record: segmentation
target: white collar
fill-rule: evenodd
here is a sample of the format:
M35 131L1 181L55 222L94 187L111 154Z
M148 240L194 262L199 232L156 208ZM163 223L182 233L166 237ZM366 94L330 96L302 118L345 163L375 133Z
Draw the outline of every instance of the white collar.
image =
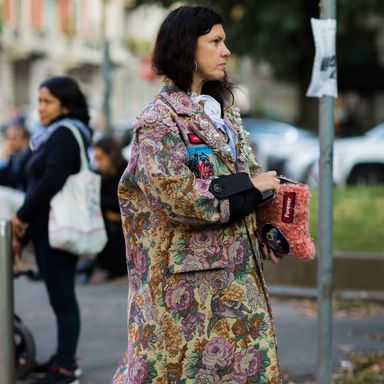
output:
M195 102L200 103L198 102L203 102L204 106L204 110L205 112L215 124L216 125L220 126L224 125L224 121L221 117L221 107L218 101L212 97L213 96L203 94L199 95L195 93L191 93L191 97Z

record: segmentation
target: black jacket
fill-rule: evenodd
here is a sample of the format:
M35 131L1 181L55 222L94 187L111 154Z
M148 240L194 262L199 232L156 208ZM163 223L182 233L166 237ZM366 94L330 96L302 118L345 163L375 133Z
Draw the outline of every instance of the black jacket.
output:
M126 167L125 163L118 171L115 176L102 176L101 189L101 208L103 212L108 211L112 211L112 212L120 214L120 209L119 205L117 191L118 193L118 185L122 174Z
M77 142L71 131L65 127L59 127L49 138L46 142L39 147L32 155L27 165L26 169L27 181L28 181L26 195L23 205L17 212L17 216L24 222L28 223L37 219L41 219L48 220L50 205L50 201L57 192L61 190L69 175L79 172L80 168L80 150ZM83 137L84 144L86 143Z
M26 173L26 165L30 158L32 153L29 148L19 153L11 156L6 166L0 169L0 185L10 187L21 191L25 191L27 182Z

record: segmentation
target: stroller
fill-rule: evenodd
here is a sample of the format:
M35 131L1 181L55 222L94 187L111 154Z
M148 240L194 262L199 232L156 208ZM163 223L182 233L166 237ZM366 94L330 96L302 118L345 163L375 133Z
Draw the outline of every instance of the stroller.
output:
M31 373L34 368L36 364L36 348L34 339L32 334L29 329L25 326L20 317L14 314L14 330L16 374L16 379L24 379ZM13 275L17 277L24 275L34 279L36 273L31 270L27 270L25 271L19 271Z

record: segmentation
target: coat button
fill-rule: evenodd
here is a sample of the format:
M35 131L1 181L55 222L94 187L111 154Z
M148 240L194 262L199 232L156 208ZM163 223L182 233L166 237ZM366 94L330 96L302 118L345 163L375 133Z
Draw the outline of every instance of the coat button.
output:
M214 184L213 188L216 193L218 193L222 192L223 189L221 185L219 184Z

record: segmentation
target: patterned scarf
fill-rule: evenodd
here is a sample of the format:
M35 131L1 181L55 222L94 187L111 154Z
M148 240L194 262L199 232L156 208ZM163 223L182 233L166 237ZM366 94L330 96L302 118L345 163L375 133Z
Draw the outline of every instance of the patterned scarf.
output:
M58 120L47 126L40 125L37 131L32 137L30 142L31 150L35 151L50 138L51 135L61 126L65 126L65 124L69 124L74 126L80 130L80 132L86 140L88 142L90 142L92 135L91 131L84 123L77 119L71 118L64 118Z

